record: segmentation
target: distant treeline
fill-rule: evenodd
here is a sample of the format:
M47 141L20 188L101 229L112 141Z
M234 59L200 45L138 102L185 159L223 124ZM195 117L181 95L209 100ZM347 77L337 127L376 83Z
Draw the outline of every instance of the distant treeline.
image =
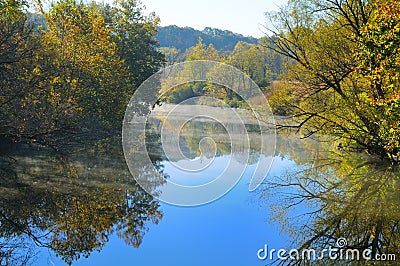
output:
M244 42L238 42L232 51L226 52L218 51L213 44L206 45L200 37L196 45L187 49L184 53L173 47L163 47L159 49L166 57L167 63L172 64L179 62L198 60L208 60L221 62L235 67L243 72L250 78L263 90L267 91L267 87L283 73L285 72L285 67L286 59L282 56L270 49L265 48L263 42L267 39L262 39L260 44L251 44ZM164 99L168 102L173 103L179 103L189 98L206 95L223 100L227 104L233 107L238 107L247 108L241 97L228 88L214 84L209 84L205 82L196 82L182 85L168 93L168 95L164 95Z
M159 43L161 47L174 47L180 51L184 51L189 48L195 46L200 37L206 45L213 44L215 48L219 51L232 51L238 42L244 42L252 44L258 44L258 39L251 37L246 37L240 34L234 33L230 31L226 30L217 29L208 27L201 31L188 27L184 27L184 28L173 25L172 26L158 27L158 32L157 36Z
M159 51L165 55L167 64L172 64L189 60L210 60L222 62L233 66L243 71L261 87L267 87L272 81L277 80L279 76L285 73L285 66L289 59L271 49L266 49L266 47L273 46L273 39L264 37L259 39L244 36L230 31L207 27L202 32L189 27L167 26L165 27L159 27L157 36L160 46Z

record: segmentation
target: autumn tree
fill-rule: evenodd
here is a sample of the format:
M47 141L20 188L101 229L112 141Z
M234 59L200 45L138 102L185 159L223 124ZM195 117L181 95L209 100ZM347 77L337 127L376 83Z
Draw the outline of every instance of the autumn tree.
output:
M400 4L396 1L383 1L376 3L376 8L372 15L372 20L360 33L360 37L357 44L358 52L356 55L357 64L356 73L364 78L366 85L369 89L369 93L366 100L372 110L377 121L376 133L381 137L381 144L384 148L392 161L398 160L400 141L400 92L399 88L400 82Z
M197 60L209 60L220 61L221 59L219 55L217 50L215 49L213 44L208 45L208 46L204 44L203 40L200 37L197 44L189 49L189 53L187 59L188 61Z
M42 39L43 43L41 53L42 58L40 67L47 79L40 86L45 95L39 101L48 115L52 114L51 120L56 128L65 126L75 128L79 126L89 127L88 123L100 125L104 122L120 121L123 111L123 107L129 94L126 88L129 86L128 72L118 54L118 47L111 39L111 31L107 28L102 15L93 8L67 0L58 2L52 6L49 12L45 14L47 29L43 32ZM34 108L40 110L40 105ZM28 112L34 113L33 109ZM31 95L32 98L38 95Z
M167 94L163 96L163 100L169 102L174 103L178 103L190 98L207 94L209 91L209 86L213 85L205 82L197 82L193 82L182 84L176 88L172 88ZM222 60L218 52L212 44L206 46L200 37L197 44L187 50L187 61L200 60L220 61ZM202 69L191 69L191 65L186 65L184 72L191 76L201 78ZM163 85L164 89L168 87L170 82L167 78Z
M293 63L288 76L289 86L301 86L304 90L297 90L293 89L293 93L300 92L295 98L302 100L298 103L292 103L293 116L298 123L291 126L303 130L305 137L317 133L328 134L338 138L345 149L354 150L365 150L372 154L395 161L398 155L398 150L393 137L386 136L391 125L396 126L393 121L388 123L385 119L385 108L378 108L378 104L371 103L371 99L379 101L387 99L394 96L396 91L395 80L389 80L390 70L385 70L386 75L378 75L377 68L363 67L377 59L381 59L395 66L397 56L393 49L398 41L397 33L399 18L396 9L397 4L393 1L354 1L350 0L340 1L332 0L299 2L301 1L289 1L288 6L270 16L276 27L271 30L275 36L270 38L273 43L270 48L291 59ZM386 45L381 46L377 43L382 40ZM388 15L378 15L386 12ZM371 81L371 75L376 79ZM381 87L380 83L387 84ZM397 108L390 103L391 107Z
M182 55L180 50L174 47L162 47L158 50L165 56L166 62L169 65L171 65L182 60Z
M73 0L62 0L46 5L46 9L38 2L41 15L29 13L27 4L18 1L2 0L1 4L0 30L2 34L0 50L0 87L2 91L0 101L1 107L0 118L2 120L1 135L19 140L49 144L72 140L76 141L91 138L98 138L115 133L119 133L126 105L135 90L142 82L159 69L165 57L156 49L157 43L155 38L158 19L153 15L145 18L141 5L136 1L120 1L114 6L105 6L94 3L79 3Z
M38 48L39 41L35 33L34 25L30 24L29 17L27 11L28 6L22 1L1 0L0 3L0 96L0 135L8 137L13 136L17 138L20 134L23 126L17 118L16 110L19 110L21 106L21 99L34 90L35 86L40 82L40 78L35 72L35 60L33 56Z

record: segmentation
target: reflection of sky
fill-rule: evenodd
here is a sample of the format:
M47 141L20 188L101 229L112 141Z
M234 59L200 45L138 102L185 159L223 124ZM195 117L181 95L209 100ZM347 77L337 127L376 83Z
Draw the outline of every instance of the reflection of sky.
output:
M181 162L177 162L179 166L175 166L175 163L167 162L163 163L165 167L165 171L169 176L169 181L182 185L187 186L194 186L206 184L216 179L220 175L224 172L225 168L228 164L231 157L229 156L215 157L210 163L204 162L204 167L201 171L191 172L186 171L181 169L179 163ZM196 158L200 165L202 165L202 160L201 156Z
M251 175L255 168L255 164L247 167L243 177L234 189L218 200L209 204L197 207L178 207L161 203L161 209L164 216L158 225L149 224L149 231L145 234L142 244L138 249L128 246L116 236L112 236L109 241L100 253L93 252L89 259L81 259L73 265L143 265L147 266L156 265L178 266L197 265L206 265L210 266L217 265L262 265L266 264L257 259L256 251L266 244L272 248L283 248L290 242L286 236L279 234L278 225L274 225L267 222L270 215L263 200L259 201L257 191L250 193L248 187ZM270 176L278 175L290 167L295 167L294 163L285 159L276 158L270 172ZM55 265L63 265L59 259L52 256L51 258ZM166 163L166 172L172 176L174 172ZM39 265L44 265L49 263L39 261ZM221 160L227 160L228 155L221 158Z

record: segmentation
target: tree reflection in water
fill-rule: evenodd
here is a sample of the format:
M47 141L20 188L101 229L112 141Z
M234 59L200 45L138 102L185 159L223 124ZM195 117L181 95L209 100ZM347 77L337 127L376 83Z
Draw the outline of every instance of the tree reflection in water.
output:
M113 152L112 146L101 144L89 149L83 149L63 156L46 151L35 151L31 148L19 147L18 151L3 152L0 163L0 265L28 263L37 250L36 246L49 247L66 262L70 263L82 256L88 257L94 250L101 250L112 234L116 234L130 245L138 248L150 222L157 223L162 217L158 202L138 187L128 170L121 152ZM360 250L371 249L373 254L394 254L399 257L400 236L399 231L400 211L398 205L400 198L400 175L398 167L363 154L347 153L327 147L329 142L300 141L290 136L278 136L276 160L286 158L295 163L283 174L268 180L261 195L273 209L276 219L293 240L288 249L295 248L299 251L312 248L318 251L334 246L338 238L346 238L347 248ZM217 156L231 153L231 146L218 137L223 130L216 126L194 121L182 129L182 150L193 156L198 156L198 142L206 127L209 135L216 136ZM162 179L154 177L164 175L158 136L151 136L149 154L155 165L149 165L138 161L136 167L137 178L153 181ZM276 264L295 265L365 265L378 263L365 261L331 260L327 259L314 261L295 260L275 261ZM250 144L253 164L262 155L252 149L260 144L255 132ZM150 182L154 191L162 184ZM396 262L383 262L382 265L396 265ZM242 150L234 151L239 160Z
M108 241L110 236L115 233L129 245L135 247L139 246L148 227L149 222L157 223L162 217L159 207L159 203L141 189L136 183L130 174L127 168L121 152L110 152L110 147L102 145L95 146L88 150L84 149L65 155L55 154L47 150L36 150L22 146L17 149L13 148L1 155L0 183L0 265L19 264L28 264L37 251L37 246L50 248L67 263L70 264L82 256L87 257L95 250L99 251ZM158 173L154 173L154 165L142 165L138 163L137 174L151 177L158 174L162 174L162 164L155 164Z
M347 239L347 244L343 249L358 249L361 255L363 250L368 249L372 251L371 258L377 254L395 254L397 259L400 257L400 232L399 228L400 214L399 204L400 200L400 174L399 167L364 154L350 153L328 148L327 143L323 144L310 140L303 142L303 149L289 148L294 142L289 138L278 145L278 152L282 156L295 161L298 166L287 170L285 174L275 177L266 184L261 196L270 200L269 204L275 214L274 217L282 226L283 231L289 233L293 240L288 251L292 248L299 250L314 249L318 251L332 247L336 247L335 243L341 237ZM339 260L332 260L328 258L312 261L305 260L300 257L283 261L277 260L273 263L284 265L397 265L395 261L387 261L379 263L375 261L362 260L362 255L360 260Z

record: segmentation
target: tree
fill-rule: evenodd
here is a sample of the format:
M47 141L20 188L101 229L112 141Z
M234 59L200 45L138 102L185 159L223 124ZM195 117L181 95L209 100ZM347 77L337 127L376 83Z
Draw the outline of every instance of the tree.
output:
M267 55L258 46L240 42L239 41L234 50L227 60L227 63L241 70L245 73L259 85L263 86L267 85L266 74L267 67L266 57Z
M303 86L302 94L295 98L301 99L300 103L292 103L293 116L298 123L290 126L302 130L307 137L315 133L329 134L341 139L343 147L352 150L365 150L372 154L395 161L398 155L398 148L388 144L387 129L389 125L383 127L385 111L371 104L371 98L386 96L386 92L379 96L381 88L368 81L368 77L374 73L373 69L363 68L361 58L365 56L369 57L367 50L362 48L360 44L374 42L372 36L367 33L373 25L382 24L379 20L392 23L387 24L389 32L396 31L398 21L397 10L390 16L377 16L382 10L381 6L390 5L390 1L377 2L348 0L342 1L333 0L300 2L295 0L289 2L288 7L270 16L276 24L275 29L271 29L275 36L270 38L273 44L270 48L291 59L293 63L290 69L288 78L294 86ZM388 55L389 61L396 62L396 55L389 53L393 47L389 46L384 49L383 53ZM374 75L380 82L374 84L380 84L386 77ZM396 39L396 35L391 36Z
M119 52L120 58L124 60L124 64L128 67L133 83L136 87L153 74L158 71L165 61L164 55L156 49L158 45L156 37L157 33L157 26L159 23L159 18L153 13L148 16L143 16L143 8L139 1L135 0L116 0L115 6L92 4L96 6L103 15L107 26L112 33L112 38L119 48Z
M365 78L366 85L371 89L371 93L366 101L370 104L371 108L375 111L374 114L379 120L379 126L377 130L382 139L382 143L392 161L396 161L399 154L400 140L400 92L399 88L400 82L400 7L397 1L390 1L376 2L377 7L372 15L372 22L362 29L361 36L358 41L358 53L355 55L358 62L356 72Z
M21 108L21 99L34 90L35 86L39 83L41 79L37 74L35 67L35 59L34 55L39 45L39 40L35 33L34 26L29 23L29 18L26 10L28 5L21 1L1 0L0 3L0 96L0 135L10 137L18 136L24 123L19 124L20 120L15 117L19 114L15 112Z
M164 53L167 63L167 64L171 65L175 63L180 61L182 58L181 51L178 49L174 47L160 47L159 50L163 55Z
M199 36L198 41L198 42L195 46L190 48L189 51L187 59L188 61L199 60L206 60L221 61L221 59L219 55L217 50L214 48L213 44L206 46L201 38Z
M165 57L157 51L155 38L158 19L153 15L146 17L142 14L143 10L137 1L119 1L117 6L105 6L93 3L85 4L70 0L61 0L48 5L48 11L40 8L42 15L34 14L30 15L24 2L5 0L1 0L0 19L0 78L0 121L2 122L0 134L18 141L39 142L43 144L54 144L62 140L66 143L71 140L77 141L92 138L99 138L119 132L127 102L135 90L142 82L159 69Z
M40 58L38 70L46 78L31 95L25 98L25 114L30 116L35 121L34 126L40 126L50 132L61 131L65 133L69 131L74 134L87 130L93 126L97 127L98 135L102 130L118 127L118 122L122 120L124 107L130 94L127 88L130 83L127 70L119 56L118 46L111 39L112 32L107 27L102 15L95 8L82 4L78 4L73 1L68 0L55 3L45 15L46 27L41 36L42 44L38 56Z
M178 103L187 99L197 96L205 95L210 91L208 86L213 86L213 84L209 84L205 82L199 82L194 82L182 84L176 88L175 88L162 97L168 102ZM212 44L207 47L199 37L197 45L187 50L188 55L187 57L187 61L200 60L221 61L219 54ZM202 73L202 69L191 69L190 65L186 65L184 71L195 80L197 79L201 79ZM169 87L170 80L166 79L163 85L164 90Z

